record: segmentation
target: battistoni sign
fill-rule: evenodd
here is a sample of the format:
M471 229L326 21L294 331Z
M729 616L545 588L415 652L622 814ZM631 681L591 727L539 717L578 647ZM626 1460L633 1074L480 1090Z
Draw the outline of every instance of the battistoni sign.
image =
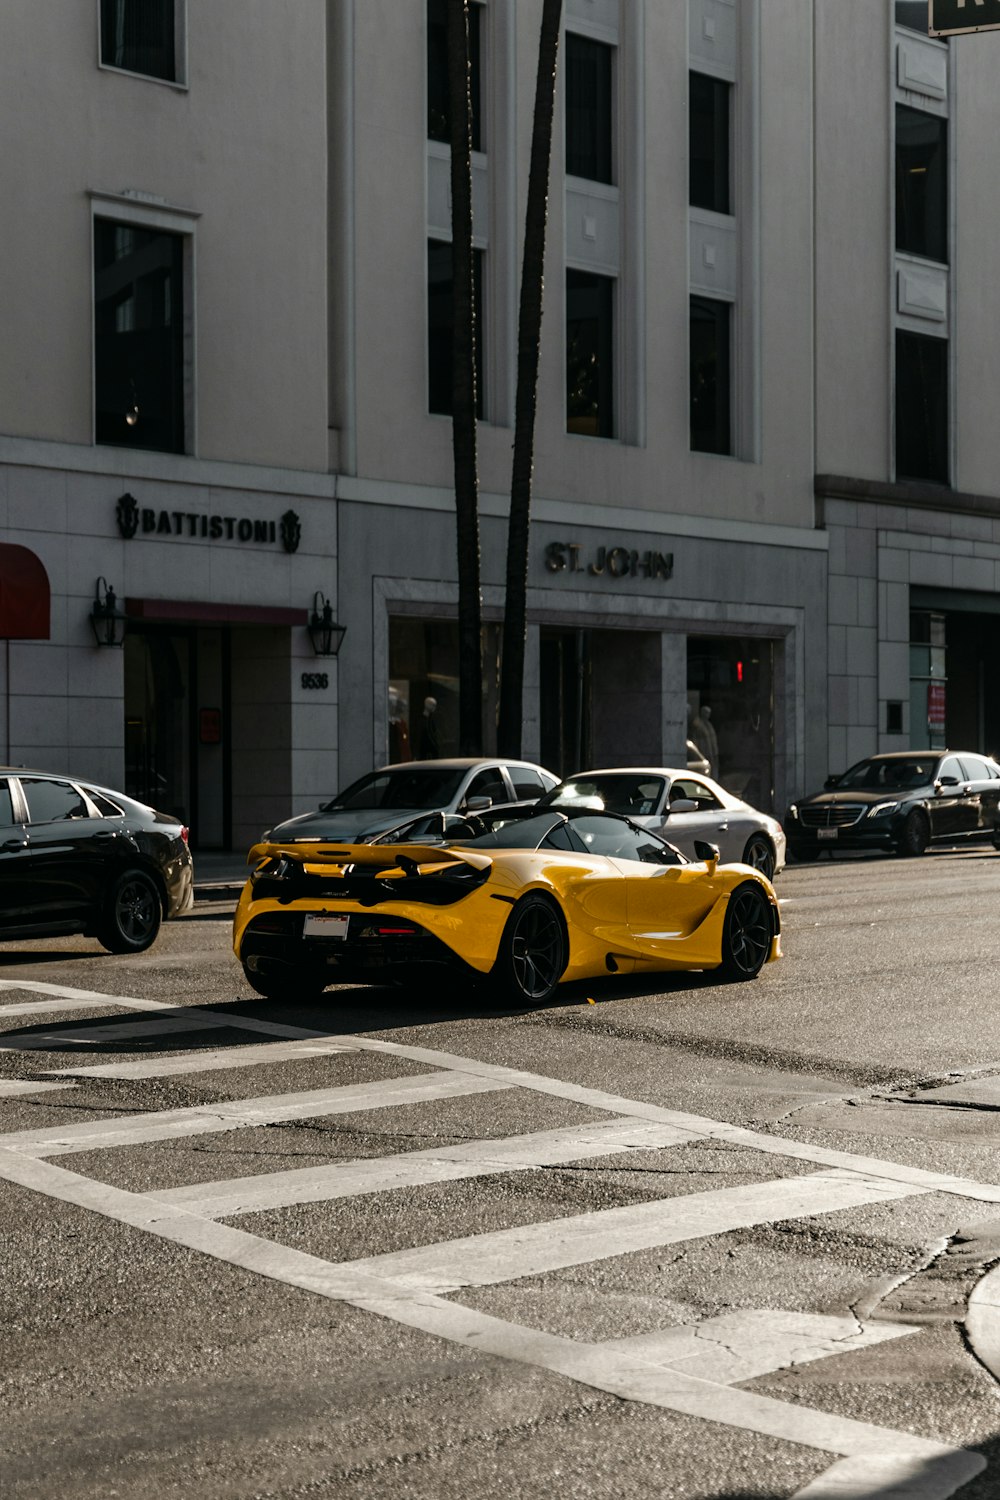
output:
M641 551L623 546L598 546L588 558L583 555L583 545L578 543L553 541L546 545L544 554L545 568L551 572L585 573L590 576L609 576L613 578L642 578L669 580L673 572L673 554L649 549Z
M279 541L286 552L295 553L301 538L301 525L298 515L292 510L285 511L279 519L255 519L170 509L140 507L132 494L125 493L116 501L116 519L120 535L127 540L140 534L146 537L165 537L271 545Z

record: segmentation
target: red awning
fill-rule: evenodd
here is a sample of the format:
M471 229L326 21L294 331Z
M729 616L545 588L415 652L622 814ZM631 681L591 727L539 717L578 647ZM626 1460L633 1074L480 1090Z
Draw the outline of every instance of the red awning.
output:
M16 640L23 639L48 640L50 636L50 585L45 567L35 553L20 545L0 542L0 639Z

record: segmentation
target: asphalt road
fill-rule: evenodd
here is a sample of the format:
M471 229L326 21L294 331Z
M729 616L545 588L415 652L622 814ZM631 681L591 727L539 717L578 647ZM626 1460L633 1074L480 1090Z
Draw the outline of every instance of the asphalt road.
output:
M793 867L779 879L786 957L750 985L721 986L698 974L658 983L608 979L532 1012L487 1008L460 985L437 995L349 987L328 991L321 1006L279 1007L252 997L230 952L228 909L204 904L138 959L112 958L87 939L0 946L0 1380L3 1386L0 1488L6 1500L353 1497L471 1500L503 1495L641 1500L1000 1497L1000 1406L989 1270L1000 1258L1000 1039L995 1035L1000 957L1000 854L972 850L909 861L871 858Z

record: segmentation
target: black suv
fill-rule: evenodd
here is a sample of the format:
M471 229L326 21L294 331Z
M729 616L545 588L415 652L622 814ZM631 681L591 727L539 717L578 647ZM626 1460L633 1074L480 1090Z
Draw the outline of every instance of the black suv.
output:
M986 756L958 751L914 751L877 754L857 763L841 775L828 777L823 791L798 799L790 806L784 820L788 854L794 858L814 858L822 849L890 849L905 855L921 855L930 844L991 840L1000 849L1000 764Z

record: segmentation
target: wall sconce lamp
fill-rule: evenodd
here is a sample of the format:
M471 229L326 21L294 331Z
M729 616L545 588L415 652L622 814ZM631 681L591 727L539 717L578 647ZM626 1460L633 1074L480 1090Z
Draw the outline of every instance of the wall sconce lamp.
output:
M126 630L127 618L124 612L118 608L115 592L107 583L106 579L102 576L97 581L95 588L95 597L89 617L95 640L96 646L122 646Z
M314 596L313 606L307 627L314 651L317 656L337 656L346 633L346 627L334 622L331 605L321 592L317 591Z

